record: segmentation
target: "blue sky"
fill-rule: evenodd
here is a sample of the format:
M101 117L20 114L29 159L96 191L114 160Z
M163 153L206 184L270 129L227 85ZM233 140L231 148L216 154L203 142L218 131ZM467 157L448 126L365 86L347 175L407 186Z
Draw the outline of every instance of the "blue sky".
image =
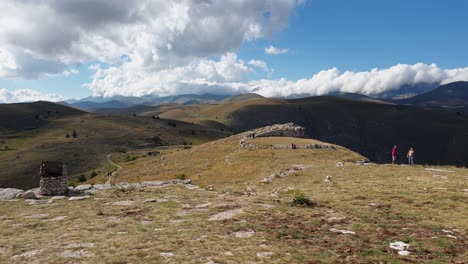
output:
M81 58L74 50L58 49L55 54L53 49L41 52L63 65L63 54L71 57L60 72L38 73L40 77L29 77L14 72L2 77L0 68L0 87L11 92L20 89L32 89L44 94L58 94L66 98L86 97L93 93L113 95L139 87L127 95L140 95L148 92L159 93L189 93L193 90L198 92L205 91L198 80L195 86L176 87L165 90L166 81L163 77L150 75L154 71L163 71L167 68L186 67L203 60L208 61L214 65L223 61L221 57L230 52L236 55L232 68L240 67L233 77L218 73L221 77L194 76L188 69L188 74L176 77L182 79L203 79L203 84L216 82L218 86L223 87L232 82L246 83L257 80L276 80L285 77L290 83L279 89L283 91L295 85L294 81L310 78L321 71L336 68L340 71L366 72L374 68L387 69L399 64L415 65L417 63L431 64L436 63L440 72L432 81L457 80L465 78L465 71L455 76L445 73L451 69L468 67L468 17L465 12L468 8L468 1L460 0L433 1L427 0L397 0L387 1L365 0L309 0L302 4L293 1L286 11L276 11L279 16L286 16L286 22L272 23L271 27L275 27L274 33L262 32L260 36L248 39L242 38L226 44L226 48L215 47L217 38L211 42L193 43L194 48L200 45L215 46L205 55L195 54L188 58L177 54L173 56L184 63L165 65L159 61L152 61L138 64L141 68L134 74L140 78L148 78L143 85L139 80L132 83L125 75L137 66L109 63L119 71L118 76L106 71L102 74L118 82L97 82L89 88L82 85L100 79L95 76L96 71L88 69L90 65L100 64L103 71L114 53L107 55L107 63L98 55ZM268 68L275 71L271 74L247 64L252 60L264 61ZM265 48L271 45L289 50L286 54L270 55L265 53ZM146 54L144 50L138 49L132 50L131 43L129 47L121 48L131 53ZM7 45L3 49L15 56L19 51ZM63 69L80 71L66 76L61 73ZM152 88L151 81L162 83L160 89ZM165 50L157 50L159 57L166 57ZM242 62L250 68L242 74ZM422 67L425 74L434 70L429 67ZM254 23L260 19L253 14L250 18ZM163 30L158 28L151 32L158 34ZM226 30L224 38L230 38L230 32ZM24 51L36 48L25 46ZM214 88L206 88L209 93ZM321 85L312 82L311 86ZM329 89L338 89L335 85ZM73 38L68 42L75 43ZM202 10L210 14L210 10ZM272 81L269 86L276 85ZM421 71L407 68L412 71Z

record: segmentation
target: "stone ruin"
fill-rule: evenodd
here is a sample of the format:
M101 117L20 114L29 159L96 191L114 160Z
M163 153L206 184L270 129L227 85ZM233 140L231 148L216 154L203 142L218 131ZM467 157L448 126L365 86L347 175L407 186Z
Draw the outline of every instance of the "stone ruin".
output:
M40 167L40 195L65 195L68 191L68 178L65 165L63 162L49 161L43 161Z
M277 124L256 129L246 132L242 134L244 137L248 137L254 135L254 137L276 137L280 136L289 137L305 137L306 131L304 127L296 125L293 123L287 123L285 124Z

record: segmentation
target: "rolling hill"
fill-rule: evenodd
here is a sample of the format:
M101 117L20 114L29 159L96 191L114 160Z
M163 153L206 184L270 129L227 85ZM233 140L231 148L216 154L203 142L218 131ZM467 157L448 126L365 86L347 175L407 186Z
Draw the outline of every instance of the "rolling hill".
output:
M0 135L5 134L19 132L27 130L33 130L45 125L58 118L83 114L86 112L64 105L41 101L37 102L28 103L0 104Z
M106 160L106 153L115 152L125 152L137 149L144 149L148 152L157 152L160 146L197 144L226 136L230 133L189 123L178 121L172 121L161 119L157 120L150 117L111 116L88 114L81 111L59 105L41 102L37 103L24 104L19 108L9 105L1 107L10 109L10 116L14 116L17 123L3 125L2 129L7 130L12 133L0 135L0 167L5 169L0 170L0 187L9 187L31 188L38 185L38 175L37 170L41 160L60 160L66 163L71 179L76 179L80 174L89 178L94 170L99 178L112 169ZM46 118L41 117L40 123L36 122L30 127L30 120L36 121L30 114L46 112L47 108L51 110L50 116ZM77 138L72 137L73 131L77 132ZM132 153L127 153L126 155L132 158ZM58 108L58 114L52 111Z
M449 107L464 106L468 106L468 82L456 82L443 85L429 92L412 97L407 99L401 100L395 101L402 104L409 104L427 106L444 106Z

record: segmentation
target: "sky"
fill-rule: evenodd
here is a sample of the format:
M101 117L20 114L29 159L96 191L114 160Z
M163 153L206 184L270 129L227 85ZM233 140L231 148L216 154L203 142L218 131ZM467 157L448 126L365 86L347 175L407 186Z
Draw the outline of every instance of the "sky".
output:
M234 94L252 92L271 97L288 96L298 94L321 95L334 92L352 92L373 95L421 83L443 84L455 81L468 81L468 15L468 1L462 0L352 0L111 0L2 0L0 4L0 103L6 103L41 100L57 101L88 96L140 96L151 94L162 96L192 93Z

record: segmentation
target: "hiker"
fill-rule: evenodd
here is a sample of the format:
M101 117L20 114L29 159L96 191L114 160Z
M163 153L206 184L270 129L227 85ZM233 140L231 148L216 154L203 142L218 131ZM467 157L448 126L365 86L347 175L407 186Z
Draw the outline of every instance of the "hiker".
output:
M408 161L408 163L411 167L414 163L414 149L411 147L408 152L407 155Z
M392 150L392 154L391 152L392 158L392 164L395 164L396 163L397 151L397 146L395 145Z

